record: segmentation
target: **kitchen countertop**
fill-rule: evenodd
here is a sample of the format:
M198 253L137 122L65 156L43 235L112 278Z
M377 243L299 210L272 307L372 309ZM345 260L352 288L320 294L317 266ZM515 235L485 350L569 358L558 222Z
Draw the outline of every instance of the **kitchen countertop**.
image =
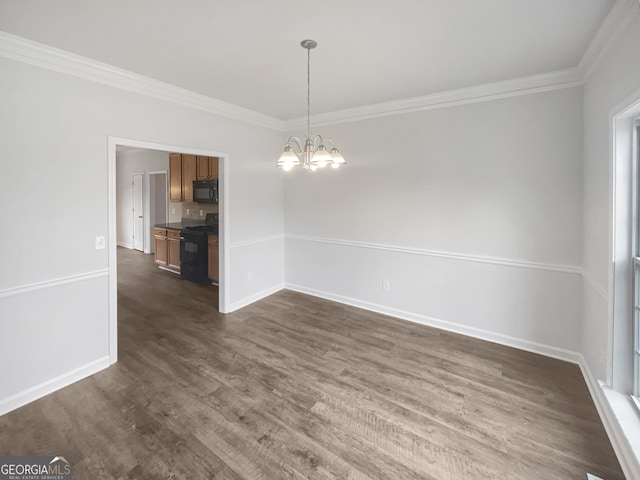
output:
M191 226L206 225L203 223L191 222L187 223L181 222L174 222L170 223L161 223L153 225L156 228L161 228L175 230L181 230L186 227ZM217 230L214 232L208 232L208 236L218 236Z
M182 222L175 222L171 223L165 223L155 224L154 227L159 228L163 228L175 230L181 230L184 226Z

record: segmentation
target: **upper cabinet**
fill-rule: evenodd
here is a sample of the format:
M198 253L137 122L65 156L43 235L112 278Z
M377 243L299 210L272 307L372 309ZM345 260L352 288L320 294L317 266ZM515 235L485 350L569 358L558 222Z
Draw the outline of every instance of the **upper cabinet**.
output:
M193 202L193 181L196 180L197 159L196 155L174 153L170 153L169 160L170 164L169 187L169 196L171 201L182 202Z
M216 157L197 156L197 180L218 179L218 158Z

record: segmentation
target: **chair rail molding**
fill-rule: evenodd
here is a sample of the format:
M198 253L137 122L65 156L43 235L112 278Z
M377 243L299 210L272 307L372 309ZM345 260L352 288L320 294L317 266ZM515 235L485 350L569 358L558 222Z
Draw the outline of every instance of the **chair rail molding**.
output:
M543 270L578 275L583 275L581 267L577 266L533 262L502 258L431 250L412 247L406 247L390 245L319 237L287 233L285 238L321 243L378 250L409 254L444 258L462 261L499 265L509 267Z

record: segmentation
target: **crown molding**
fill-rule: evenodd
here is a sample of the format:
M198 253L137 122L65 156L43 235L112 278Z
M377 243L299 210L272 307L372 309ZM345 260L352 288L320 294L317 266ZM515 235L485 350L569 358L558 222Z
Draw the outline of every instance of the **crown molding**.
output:
M639 0L617 0L586 50L577 67L573 68L420 96L313 115L311 119L314 127L363 120L439 108L443 108L580 86L586 82L598 64L623 33L639 12ZM222 116L279 131L288 131L302 129L306 126L306 116L284 121L264 114L162 82L84 57L4 32L0 31L0 56L9 59L56 71Z
M422 96L313 115L310 120L314 126L322 126L439 108L475 103L584 85L600 61L620 37L639 12L640 0L617 0L601 25L582 57L577 67L568 69L453 90ZM298 130L306 127L306 117L300 117L283 122L285 131Z
M577 68L581 73L583 83L587 81L597 66L633 20L640 12L640 0L617 0L616 2L596 33L592 41L586 50Z
M355 121L432 109L449 107L547 91L574 87L582 85L580 72L575 68L540 74L465 88L441 92L423 96L414 97L319 114L311 116L311 121L314 126L318 126ZM300 129L306 127L306 116L285 121L285 131Z
M283 130L283 121L267 115L166 83L59 49L4 32L0 31L0 57L29 64L144 95L240 121L276 130Z

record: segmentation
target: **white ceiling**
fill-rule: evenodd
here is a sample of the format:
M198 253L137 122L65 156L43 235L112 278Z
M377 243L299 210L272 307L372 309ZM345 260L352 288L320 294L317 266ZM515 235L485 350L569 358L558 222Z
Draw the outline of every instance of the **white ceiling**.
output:
M285 120L306 115L306 52L298 43L305 38L316 39L319 47L311 51L311 94L313 114L431 94L438 92L576 67L616 0L328 0L313 2L305 0L1 0L0 5L0 30L17 35Z

